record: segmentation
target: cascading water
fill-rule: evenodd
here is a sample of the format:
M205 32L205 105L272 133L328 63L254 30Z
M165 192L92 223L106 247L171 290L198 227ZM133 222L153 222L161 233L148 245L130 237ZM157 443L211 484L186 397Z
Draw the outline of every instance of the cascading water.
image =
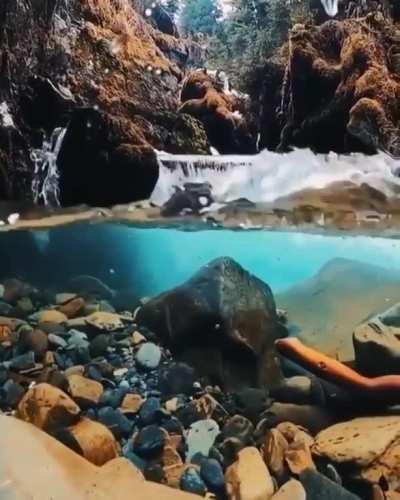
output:
M328 15L332 17L336 16L338 12L338 0L321 0L321 2L327 14Z
M356 185L366 184L391 197L398 196L400 180L395 174L400 165L399 161L382 153L372 156L357 154L342 156L332 153L325 155L317 155L309 150L297 150L283 155L265 150L257 155L251 156L235 155L219 156L173 155L162 152L157 153L160 169L159 178L151 197L153 203L160 206L170 199L178 187L183 188L186 183L208 183L211 187L213 198L217 203L227 203L243 197L254 203L267 203L299 192L305 189L323 189L337 182L350 182Z
M31 158L34 164L34 178L32 184L32 188L33 198L35 203L42 203L46 206L60 206L59 195L59 174L57 164L57 160L67 128L58 127L53 131L49 140L44 139L42 149L35 149L31 151Z

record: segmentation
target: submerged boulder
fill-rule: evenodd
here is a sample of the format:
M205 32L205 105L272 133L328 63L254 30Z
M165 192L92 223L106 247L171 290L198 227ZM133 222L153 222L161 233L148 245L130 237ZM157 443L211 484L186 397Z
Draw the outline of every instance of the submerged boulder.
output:
M400 304L397 304L383 313L375 316L355 329L353 336L353 341L357 368L363 373L367 375L374 376L388 374L400 374Z
M229 387L275 385L281 378L279 363L274 346L274 341L285 334L285 329L278 320L274 298L268 285L248 272L232 259L224 257L215 260L203 267L187 282L154 298L141 307L136 318L138 322L156 333L164 344L168 345L178 357L195 366L200 374L207 377L209 381Z

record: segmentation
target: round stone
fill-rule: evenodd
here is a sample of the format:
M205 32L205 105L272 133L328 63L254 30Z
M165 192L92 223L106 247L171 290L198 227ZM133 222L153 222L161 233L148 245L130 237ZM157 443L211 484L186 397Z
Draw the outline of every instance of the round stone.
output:
M207 459L201 461L200 468L200 473L201 477L204 481L210 491L214 493L220 493L224 491L224 474L221 466L219 462L215 459Z
M161 405L159 398L149 397L143 404L140 409L139 414L140 418L144 425L148 425L156 422L157 413L160 409Z
M180 479L180 488L184 491L199 495L204 496L207 490L206 486L197 470L193 467L189 467L191 468L186 469L182 475Z
M136 360L139 365L143 368L148 369L153 369L157 368L160 362L161 358L161 350L156 344L149 342L142 344L136 355Z
M144 459L152 459L157 457L162 451L164 447L166 439L166 433L162 429L155 425L150 425L141 429L135 437L133 445L133 451L140 457Z

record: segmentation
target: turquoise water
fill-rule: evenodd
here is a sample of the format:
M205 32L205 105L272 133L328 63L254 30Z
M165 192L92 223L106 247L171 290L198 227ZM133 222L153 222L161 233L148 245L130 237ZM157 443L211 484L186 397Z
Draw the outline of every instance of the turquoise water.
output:
M276 295L316 275L322 267L333 259L342 258L360 262L391 272L400 271L400 240L359 236L332 236L301 233L253 230L210 230L188 231L171 228L142 228L120 224L80 224L60 227L47 231L0 233L0 272L2 277L14 277L16 273L23 278L43 281L47 284L61 285L77 274L89 274L97 277L113 288L133 288L138 297L155 295L178 285L186 280L201 267L217 257L229 256L258 277L269 284Z
M288 232L209 230L187 232L174 229L140 229L121 226L114 226L109 228L113 244L124 253L129 252L136 264L125 270L131 277L141 295L145 296L157 294L175 286L186 280L201 267L216 257L225 256L232 257L245 268L270 285L274 293L279 293L313 276L329 261L336 258L343 258L355 260L390 270L400 270L400 241L387 239L358 236L346 237L316 235Z

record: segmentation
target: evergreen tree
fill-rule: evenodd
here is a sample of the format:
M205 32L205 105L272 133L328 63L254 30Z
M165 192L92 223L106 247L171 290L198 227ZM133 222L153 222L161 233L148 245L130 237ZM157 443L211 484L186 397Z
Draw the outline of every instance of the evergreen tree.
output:
M196 35L200 33L210 36L215 33L218 27L219 20L221 19L222 13L218 0L185 0L181 16L181 26L187 34Z

